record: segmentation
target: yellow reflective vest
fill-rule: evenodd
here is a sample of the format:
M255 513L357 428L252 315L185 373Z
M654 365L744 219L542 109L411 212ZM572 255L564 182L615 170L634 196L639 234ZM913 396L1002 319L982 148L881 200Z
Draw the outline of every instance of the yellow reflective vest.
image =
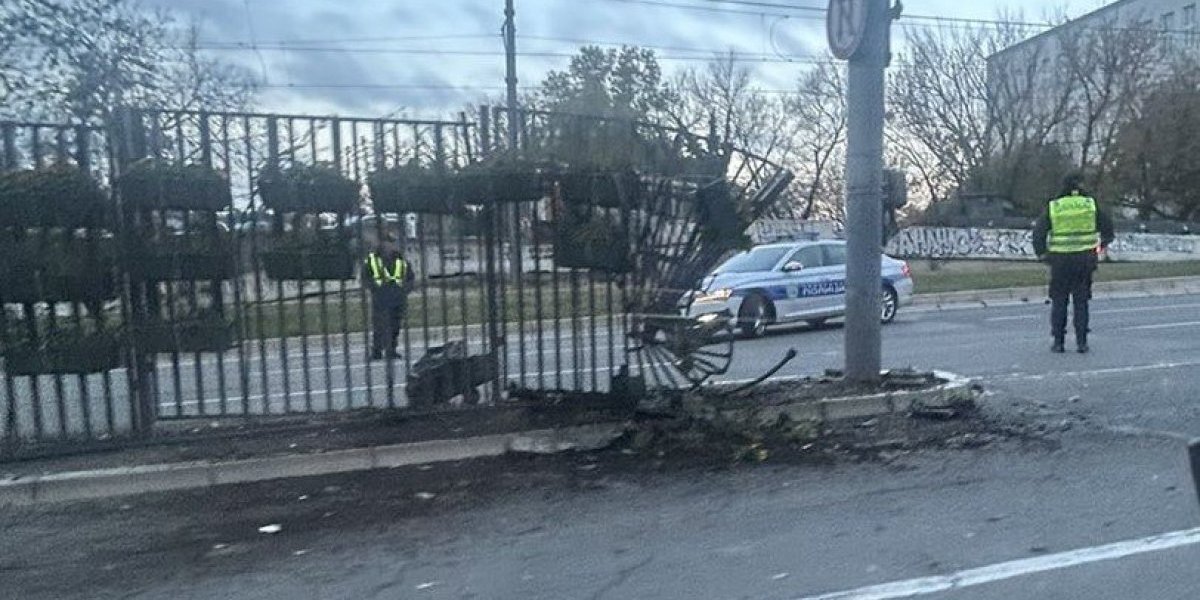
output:
M1094 198L1078 195L1060 197L1049 204L1050 230L1048 252L1056 254L1087 252L1093 251L1099 245L1100 239L1097 227L1097 206Z

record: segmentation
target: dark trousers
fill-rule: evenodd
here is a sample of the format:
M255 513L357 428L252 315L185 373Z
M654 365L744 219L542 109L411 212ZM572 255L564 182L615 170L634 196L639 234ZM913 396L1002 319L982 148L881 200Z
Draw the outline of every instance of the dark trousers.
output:
M1052 254L1049 259L1051 268L1050 297L1052 306L1051 315L1051 328L1054 339L1060 341L1065 338L1068 312L1068 304L1073 304L1073 317L1076 342L1086 342L1089 329L1089 304L1093 274L1096 267L1095 255L1091 253Z
M404 303L394 303L372 302L372 353L377 355L393 352L397 347L405 310Z

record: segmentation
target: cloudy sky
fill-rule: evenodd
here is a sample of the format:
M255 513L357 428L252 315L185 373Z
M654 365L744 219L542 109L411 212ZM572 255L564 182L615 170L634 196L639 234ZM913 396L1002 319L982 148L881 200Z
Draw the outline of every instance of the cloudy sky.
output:
M372 116L394 113L415 117L441 117L470 104L503 96L504 60L500 33L504 0L142 0L199 24L206 51L249 68L264 85L260 106L274 111ZM824 8L825 0L737 0L726 3L710 0L516 0L520 85L535 86L550 69L562 68L581 43L640 45L655 48L667 73L700 66L717 52L737 51L754 68L757 85L765 89L787 89L805 67L805 60L825 52L823 13L802 8L788 9L779 6ZM1021 14L1025 21L1044 21L1049 5L1074 17L1106 3L1098 0L907 0L904 9L911 15L988 19L1003 11Z

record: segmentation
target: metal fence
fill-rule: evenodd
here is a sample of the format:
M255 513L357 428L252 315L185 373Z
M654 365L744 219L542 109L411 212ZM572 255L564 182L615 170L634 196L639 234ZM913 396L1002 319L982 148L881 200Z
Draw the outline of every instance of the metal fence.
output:
M38 173L53 163L77 165L103 191L102 213L77 222L39 216L0 184L0 288L4 360L3 455L14 455L48 442L144 435L160 420L309 414L371 408L422 410L544 392L610 392L615 386L688 387L724 370L732 356L732 338L713 338L716 326L679 319L679 300L716 261L737 246L738 230L715 236L704 217L720 203L738 223L761 216L790 181L790 175L766 161L682 132L616 120L482 108L477 121L421 121L175 111L125 111L104 129L3 122L3 172ZM396 358L370 360L371 296L358 280L364 254L388 238L396 241L415 271ZM519 119L521 135L515 148L501 134L510 119ZM605 161L613 152L636 157L618 167ZM29 203L54 208L55 192ZM454 360L430 360L441 352Z

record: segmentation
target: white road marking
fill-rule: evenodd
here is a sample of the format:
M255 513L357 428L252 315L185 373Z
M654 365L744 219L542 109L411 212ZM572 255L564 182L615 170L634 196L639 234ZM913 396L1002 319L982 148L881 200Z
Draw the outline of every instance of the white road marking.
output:
M1120 374L1147 371L1164 370L1200 366L1200 361L1188 361L1173 363L1158 363L1146 365L1132 366L1076 371L1039 373L1035 374L1021 373L971 376L975 378L995 381L1000 380L1025 380L1036 381L1051 377L1057 378L1067 376L1105 375L1110 374Z
M1171 329L1185 327L1191 327L1200 326L1200 321L1190 321L1186 322L1166 323L1161 324L1130 327L1122 328L1125 330L1133 331L1142 330L1152 330Z
M1001 322L1012 321L1029 320L1043 318L1043 315L1019 315L1000 317L995 317L984 319L988 322Z
M385 384L369 386L341 387L327 390L323 388L311 388L311 395L314 399L330 394L342 394L380 391L386 392L389 387ZM269 397L260 393L246 397L245 400L250 402L273 401L282 401L290 399L304 399L308 393L302 389L283 394L283 392L271 393ZM160 407L165 408L174 408L184 406L196 406L202 403L206 405L220 405L220 397L210 397L199 401L194 399L175 401L160 400ZM226 399L226 405L235 405L244 401L242 397L231 394ZM399 390L406 389L407 385L403 378L396 376L394 389ZM585 375L590 374L590 369L561 370L563 375L581 373ZM610 366L596 366L596 373L610 372L615 369ZM544 381L554 380L554 374L542 375ZM531 376L526 379L536 379L536 376ZM509 376L513 381L518 378ZM347 400L347 406L351 401Z
M800 600L888 600L910 598L963 589L1010 579L1101 562L1200 544L1200 528L1196 528L1049 555L1000 563L983 567L959 571L951 574L906 580L816 596L806 597Z
M1139 313L1182 309L1191 308L1200 308L1200 304L1193 303L1191 304L1179 304L1147 307L1098 310L1091 311L1091 315L1123 314L1126 313ZM1018 315L999 317L993 317L984 319L989 322L998 322L1040 319L1045 317L1041 314L1035 314L1031 315Z

